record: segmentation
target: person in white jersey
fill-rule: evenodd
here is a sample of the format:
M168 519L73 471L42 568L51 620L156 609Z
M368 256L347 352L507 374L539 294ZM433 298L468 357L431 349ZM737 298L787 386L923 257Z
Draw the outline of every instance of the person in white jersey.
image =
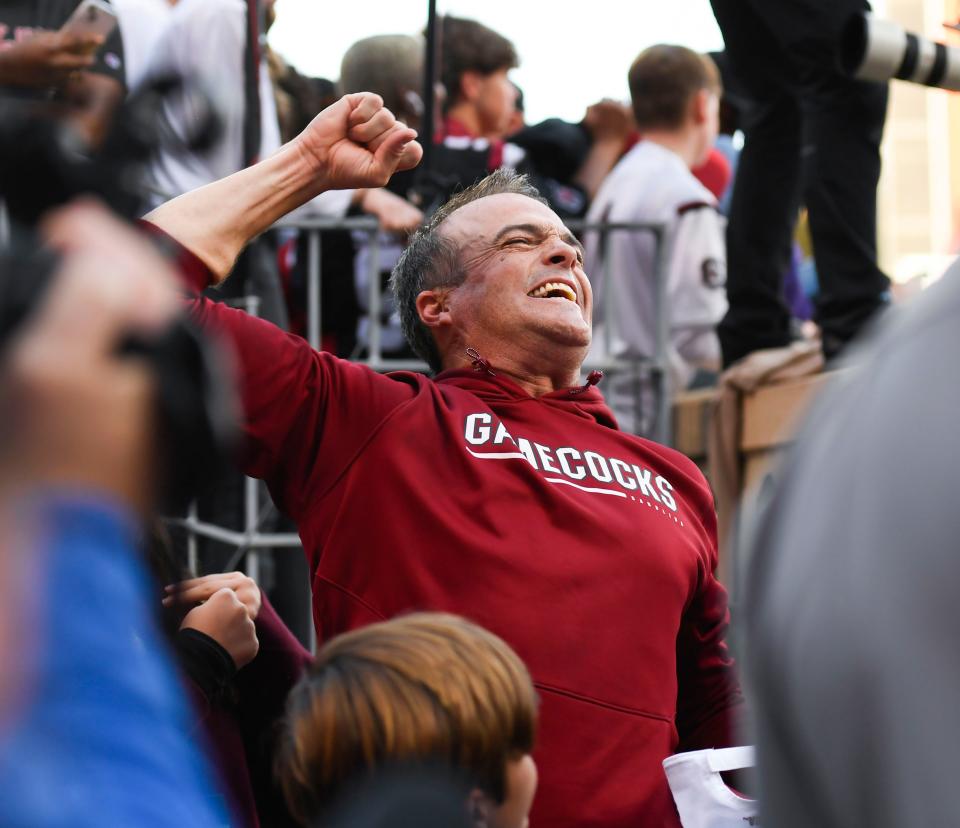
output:
M666 262L664 311L668 314L668 387L676 391L697 384L720 368L720 350L714 327L726 311L724 226L715 198L690 171L705 161L717 135L720 86L719 72L709 58L681 46L657 45L642 51L628 73L634 116L643 138L623 157L604 182L588 213L588 223L655 223L665 225ZM656 356L655 239L648 231L615 230L586 233L586 264L594 285L596 333L591 358L615 357L630 360ZM641 433L649 429L652 412L656 409L653 385L642 372L612 372L605 393L622 429ZM605 318L606 292L613 290L611 319ZM603 327L611 326L609 349Z
M165 0L112 0L111 4L116 11L124 48L126 86L129 94L137 91L145 79L153 58L153 53L165 30L172 8L171 4Z
M252 159L244 157L245 81L245 51L247 47L248 8L245 0L179 0L174 7L162 37L155 47L148 73L153 76L176 74L213 96L222 121L222 131L214 145L202 153L186 152L187 138L196 124L195 99L165 101L161 115L168 133L177 141L168 141L152 166L155 205L243 169ZM274 98L265 62L261 60L258 76L260 115L260 144L253 149L259 158L268 157L280 147L281 142Z

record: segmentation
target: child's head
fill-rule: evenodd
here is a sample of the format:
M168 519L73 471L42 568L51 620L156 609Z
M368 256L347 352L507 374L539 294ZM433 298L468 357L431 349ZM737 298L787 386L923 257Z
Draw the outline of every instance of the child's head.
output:
M461 618L437 613L420 613L361 628L329 641L289 697L284 735L278 761L282 781L290 808L303 822L315 823L348 784L387 764L442 765L458 775L470 791L469 806L476 822L496 828L519 828L525 824L536 786L536 770L530 757L536 730L536 698L529 674L516 653L497 636Z

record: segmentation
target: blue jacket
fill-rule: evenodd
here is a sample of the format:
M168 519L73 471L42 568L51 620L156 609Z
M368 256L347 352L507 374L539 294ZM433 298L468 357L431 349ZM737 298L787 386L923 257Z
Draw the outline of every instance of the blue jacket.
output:
M187 736L191 725L186 699L154 617L155 596L135 545L135 522L119 507L93 499L50 497L39 503L37 548L12 551L31 556L38 567L36 613L26 628L36 634L26 653L7 658L7 669L17 670L27 703L0 732L0 823L7 828L151 826L229 826L227 808L215 792L207 762Z

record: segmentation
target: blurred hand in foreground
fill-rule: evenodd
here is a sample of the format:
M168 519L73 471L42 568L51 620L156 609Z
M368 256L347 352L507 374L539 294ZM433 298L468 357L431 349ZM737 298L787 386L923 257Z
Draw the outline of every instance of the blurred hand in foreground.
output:
M101 35L80 35L54 31L41 31L0 50L0 84L28 87L63 86L74 73L90 68L93 64L96 51L103 42Z
M62 255L61 264L39 306L8 347L0 373L0 417L6 426L0 444L0 475L8 486L22 489L32 487L70 488L112 495L142 515L148 513L153 496L154 444L154 381L141 359L118 356L118 347L130 334L148 337L167 326L180 308L174 276L166 262L137 234L94 203L82 203L58 210L46 220L43 231L48 243Z

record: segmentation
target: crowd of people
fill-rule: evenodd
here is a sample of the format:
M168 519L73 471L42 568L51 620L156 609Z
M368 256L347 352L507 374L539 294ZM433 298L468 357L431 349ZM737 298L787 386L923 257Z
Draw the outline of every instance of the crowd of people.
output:
M887 280L876 265L876 190L887 87L848 80L829 58L847 15L868 8L862 0L791 5L711 0L727 49L712 57L669 43L646 47L628 67L629 104L598 97L580 122L525 123L522 94L509 77L521 58L509 38L471 19L441 16L434 101L424 101L427 38L417 32L365 37L344 53L339 79L307 78L265 44L275 11L270 0L68 0L0 3L0 191L8 236L0 250L0 776L0 824L12 826L637 826L677 826L699 807L698 827L756 823L756 790L764 825L941 825L950 798L904 722L871 745L876 785L841 786L857 777L858 716L879 732L916 687L882 662L880 639L910 646L925 633L923 595L897 601L894 573L870 581L889 605L866 652L853 608L870 603L856 583L875 551L886 572L899 573L913 524L886 509L853 508L856 466L865 457L893 501L919 464L945 458L920 446L895 451L898 479L885 468L895 419L860 428L872 399L894 411L898 388L930 393L891 341L934 337L942 354L956 337L940 325L953 294L887 326L869 373L818 413L796 468L759 530L746 632L753 693L745 696L726 636L731 614L718 570L717 518L710 485L690 458L648 439L655 393L710 385L736 361L803 336L788 289L798 209L807 208L820 281L813 312L825 358L834 360L888 304ZM317 650L311 653L283 620L283 597L212 554L192 573L161 512L171 503L202 494L212 515L235 518L239 472L262 481L281 519L295 525L303 544ZM380 239L340 227L323 234L321 349L305 340L308 240L280 218L373 216ZM758 742L759 790L749 776L712 778L732 766L712 751ZM375 329L384 355L422 360L426 370L378 373L363 363ZM937 618L952 619L940 556L922 578ZM949 519L918 495L927 547L941 552ZM949 712L947 665L925 730ZM929 643L908 664L920 670L951 652ZM583 364L606 360L638 367L606 378ZM366 302L371 278L390 290L377 316ZM921 774L881 759L899 745ZM702 761L704 781L676 761L683 753ZM952 726L938 735L936 757L948 756ZM876 682L877 706L856 706ZM831 709L852 720L832 728Z

